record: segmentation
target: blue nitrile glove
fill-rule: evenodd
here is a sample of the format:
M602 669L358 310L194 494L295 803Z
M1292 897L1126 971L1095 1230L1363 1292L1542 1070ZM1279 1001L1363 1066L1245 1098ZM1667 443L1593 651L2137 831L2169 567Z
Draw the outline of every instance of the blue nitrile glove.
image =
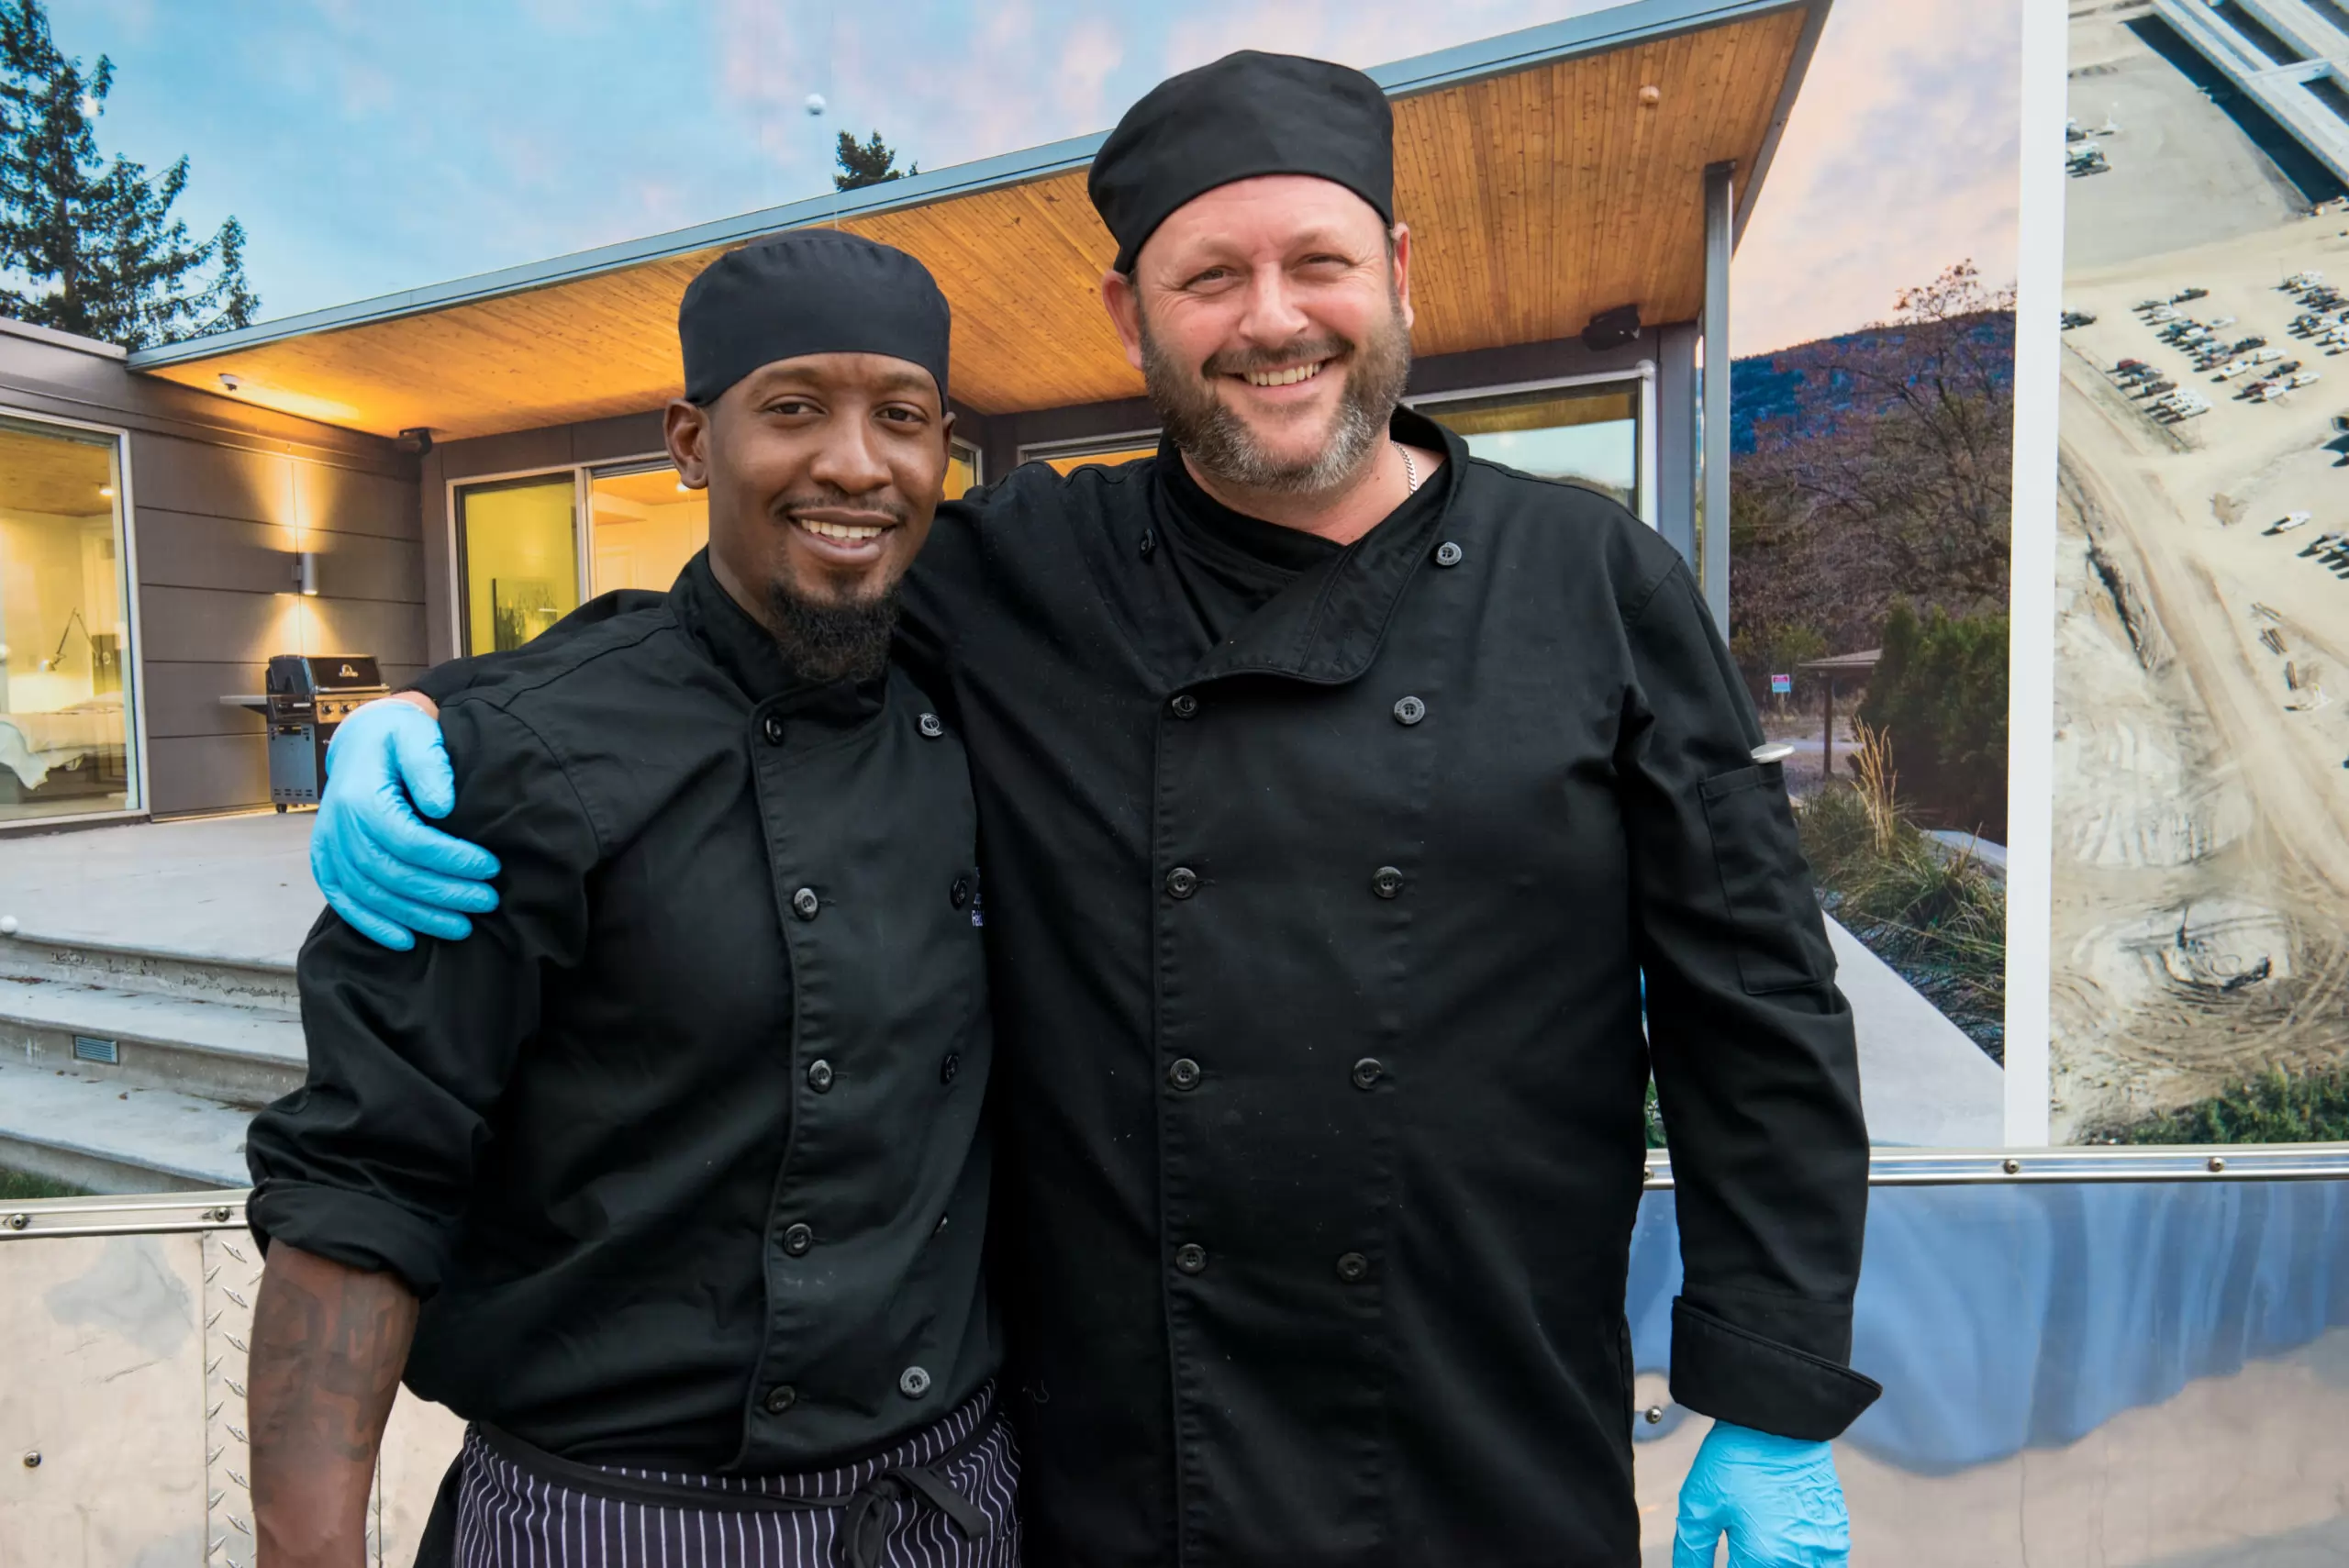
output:
M487 884L500 864L488 851L428 827L417 815L445 817L456 803L453 776L437 720L406 702L381 700L362 706L339 725L328 749L328 777L313 827L310 858L314 877L333 910L362 934L388 949L411 950L417 932L455 941L471 934L469 913L484 913L497 906L497 895Z
M1725 1530L1729 1539L1728 1568L1846 1568L1849 1553L1849 1527L1843 1496L1829 1443L1783 1438L1718 1421L1706 1437L1680 1492L1674 1568L1713 1568L1716 1544Z

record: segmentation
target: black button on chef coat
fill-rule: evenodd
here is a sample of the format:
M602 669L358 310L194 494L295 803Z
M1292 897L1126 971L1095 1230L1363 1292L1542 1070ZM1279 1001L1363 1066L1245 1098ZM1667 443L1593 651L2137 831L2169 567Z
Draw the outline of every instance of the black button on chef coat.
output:
M667 595L607 595L527 648L443 668L431 680L460 789L447 828L497 853L502 903L468 940L388 953L325 915L300 956L309 1083L257 1118L250 1137L255 1231L351 1265L395 1271L426 1298L406 1378L416 1392L572 1457L700 1470L796 1470L870 1451L953 1409L996 1370L996 1337L979 1274L990 1156L980 1117L991 1051L980 929L952 887L975 888L974 817L960 740L923 732L934 706L900 670L865 686L807 686L696 557ZM909 1365L927 1371L919 1396L900 1385Z
M1837 1433L1874 1395L1846 1366L1867 1158L1852 1036L1777 769L1752 763L1760 729L1686 566L1660 538L1606 498L1470 459L1458 439L1406 412L1395 436L1449 457L1411 502L1342 549L1214 509L1170 451L1118 469L1029 467L944 510L907 583L907 641L961 717L979 803L1002 1063L999 1283L1021 1382L1029 1562L1041 1565L1553 1563L1635 1560L1625 1265L1642 1173L1642 1095L1652 1061L1671 1129L1687 1281L1675 1315L1674 1393L1700 1412L1797 1437Z

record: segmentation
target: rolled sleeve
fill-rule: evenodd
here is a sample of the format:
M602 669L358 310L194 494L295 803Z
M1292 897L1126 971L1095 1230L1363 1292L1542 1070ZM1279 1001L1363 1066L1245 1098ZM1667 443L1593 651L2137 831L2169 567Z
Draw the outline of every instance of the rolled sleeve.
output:
M567 772L529 725L492 703L458 695L443 709L442 728L458 783L458 806L442 827L490 849L501 859L499 909L474 920L474 935L456 943L421 938L408 953L379 948L328 911L312 929L296 965L309 1069L304 1087L260 1112L249 1131L246 1158L256 1186L248 1212L262 1245L279 1240L349 1266L393 1272L425 1297L439 1288L499 1104L518 1057L536 1030L546 973L575 964L586 934L586 880L598 858L597 834Z
M1676 1400L1716 1418L1789 1437L1833 1437L1879 1392L1846 1365L1865 1227L1868 1155L1851 1012L1833 983L1833 962L1778 767L1752 761L1762 736L1744 687L1685 567L1675 562L1626 617L1636 675L1618 759L1631 849L1651 1053L1672 1161L1686 1283L1675 1314L1672 1385Z

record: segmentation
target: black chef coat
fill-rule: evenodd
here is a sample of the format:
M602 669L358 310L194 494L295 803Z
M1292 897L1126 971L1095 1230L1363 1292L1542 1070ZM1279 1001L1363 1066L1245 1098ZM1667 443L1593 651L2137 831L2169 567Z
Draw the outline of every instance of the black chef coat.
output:
M1415 499L1351 546L1269 562L1288 575L1226 628L1168 536L1202 520L1176 454L1063 476L1034 464L946 509L907 582L907 640L951 691L970 751L985 857L1005 1164L996 1275L1020 1367L1031 1564L1581 1564L1636 1561L1625 1264L1643 1173L1642 1095L1653 1064L1672 1140L1687 1282L1675 1313L1674 1395L1698 1411L1787 1436L1831 1437L1875 1396L1846 1363L1867 1163L1852 1032L1776 768L1752 762L1761 731L1686 566L1661 539L1608 499L1469 458L1459 439L1407 412L1393 433L1449 458Z
M996 1372L998 1340L979 1277L990 1155L980 1116L991 1057L970 796L963 746L902 671L864 686L805 684L696 556L670 593L607 599L558 636L440 673L442 726L460 789L447 828L499 854L502 903L468 940L388 953L326 914L299 959L309 1081L256 1118L249 1139L254 1230L343 1263L395 1272L426 1299L406 1378L417 1393L572 1457L687 1469L798 1470L870 1451L953 1409Z

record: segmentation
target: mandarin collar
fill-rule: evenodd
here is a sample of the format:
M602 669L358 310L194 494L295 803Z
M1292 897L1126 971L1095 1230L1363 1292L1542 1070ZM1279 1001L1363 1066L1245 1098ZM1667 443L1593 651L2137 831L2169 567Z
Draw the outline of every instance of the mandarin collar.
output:
M852 722L881 712L885 701L886 673L869 681L818 683L802 676L788 662L772 635L717 582L704 548L688 562L670 591L669 606L678 624L756 707L774 701L794 713L826 714Z
M1392 613L1455 506L1468 453L1462 438L1414 410L1397 407L1389 423L1389 437L1420 448L1443 450L1446 461L1428 483L1440 486L1436 506L1402 505L1359 539L1306 568L1192 669L1185 684L1246 673L1279 675L1321 684L1342 684L1362 676L1375 658ZM1173 487L1169 463L1179 469L1183 459L1171 442L1163 442L1158 457L1159 484Z

